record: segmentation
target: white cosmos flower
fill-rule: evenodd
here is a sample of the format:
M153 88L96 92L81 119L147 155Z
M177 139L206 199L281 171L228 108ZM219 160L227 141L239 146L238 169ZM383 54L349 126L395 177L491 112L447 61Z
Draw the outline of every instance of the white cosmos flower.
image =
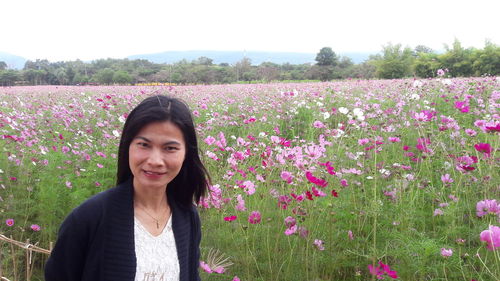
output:
M364 114L365 113L361 110L363 109L358 108L354 108L353 110L353 114L357 116L363 116Z
M325 112L323 113L323 117L326 121L326 119L330 118L330 116L331 116L329 112Z
M120 135L118 131L117 130L113 130L112 132L115 137L119 137Z
M343 114L346 114L350 111L348 109L344 107L340 107L338 110L339 112Z

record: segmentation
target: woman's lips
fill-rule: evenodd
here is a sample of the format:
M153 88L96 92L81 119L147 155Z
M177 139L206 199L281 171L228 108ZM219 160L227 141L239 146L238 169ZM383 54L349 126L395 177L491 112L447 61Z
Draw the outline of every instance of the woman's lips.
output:
M167 173L165 172L159 172L149 171L143 170L144 173L147 177L155 179L153 178L159 178Z

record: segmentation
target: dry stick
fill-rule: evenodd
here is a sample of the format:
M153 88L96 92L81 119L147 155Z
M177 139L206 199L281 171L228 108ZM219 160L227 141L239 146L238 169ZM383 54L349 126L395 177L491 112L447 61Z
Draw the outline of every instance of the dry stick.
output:
M3 248L3 244L4 243L0 244L0 281L1 279L2 274L3 276L2 263L2 256Z
M12 236L9 238L1 234L0 235L0 241L5 241L10 244L11 248L11 253L14 272L14 280L18 280L17 277L17 270L15 254L14 245L25 249L26 253L26 281L30 281L32 274L32 255L33 251L49 255L52 249L52 242L50 242L50 250L44 249L30 243L29 238L26 243L21 242L13 239ZM3 276L2 278L1 259L1 248L0 250L0 280L4 280L11 281Z
M29 281L30 281L30 275L29 273L30 265L29 250L27 250L25 251L26 257L26 280ZM30 245L30 240L28 239L27 238L26 245Z
M14 279L16 281L18 280L17 277L16 261L15 257L14 244L11 243L10 245L11 247L11 253L13 265L13 269ZM13 240L11 235L10 239Z

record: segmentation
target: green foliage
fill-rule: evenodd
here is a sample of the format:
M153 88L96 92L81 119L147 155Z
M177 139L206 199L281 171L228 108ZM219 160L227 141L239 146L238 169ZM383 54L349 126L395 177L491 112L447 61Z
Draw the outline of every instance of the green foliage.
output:
M99 70L94 76L94 77L99 83L108 85L112 83L113 82L113 78L115 73L114 70L113 70L109 68L104 68L106 69Z
M331 47L323 47L319 52L316 57L315 60L317 61L317 65L324 66L335 66L337 63L337 57L335 53L332 49Z
M412 74L411 70L411 66L413 61L412 51L410 48L406 47L403 49L401 44L394 45L390 43L383 47L382 55L377 57L373 62L376 67L376 74L378 78L389 79L394 79L406 77Z
M128 84L132 82L132 78L130 76L126 71L121 70L114 72L112 79L113 82L119 84Z
M47 84L62 85L83 85L88 83L105 84L133 84L146 83L207 84L249 83L253 81L270 82L270 81L311 80L329 81L333 79L342 79L355 78L370 79L375 77L389 79L417 76L422 78L435 77L437 69L449 69L448 76L480 76L487 75L494 76L500 74L500 47L487 40L483 49L463 48L458 40L455 40L451 47L446 46L446 52L438 54L425 45L417 45L414 49L404 48L399 44L386 44L380 54L371 56L369 60L355 65L348 57L338 57L330 47L324 47L316 55L316 64L293 65L288 63L280 64L265 62L254 66L249 58L244 58L233 65L226 63L214 64L212 58L202 57L192 61L183 60L172 64L156 64L143 59L132 60L126 59L101 59L90 62L74 61L52 63L47 60L28 60L22 71L12 70L3 74L0 85L43 85ZM0 71L6 71L7 66L0 61Z

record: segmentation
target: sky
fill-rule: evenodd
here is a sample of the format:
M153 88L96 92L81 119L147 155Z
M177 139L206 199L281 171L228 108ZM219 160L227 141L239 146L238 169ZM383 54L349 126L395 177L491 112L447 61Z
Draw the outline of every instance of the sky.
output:
M169 51L206 50L233 51L264 51L316 53L323 47L331 47L336 53L359 52L377 53L382 50L382 46L390 43L413 47L417 45L425 45L435 50L444 50L444 44L452 45L456 37L464 47L483 48L486 39L500 45L500 24L498 20L499 0L420 0L416 1L398 0L305 0L301 1L263 0L176 0L1 0L0 5L0 51L32 59L46 59L50 61L75 60L90 60L102 58L123 58L131 55Z

